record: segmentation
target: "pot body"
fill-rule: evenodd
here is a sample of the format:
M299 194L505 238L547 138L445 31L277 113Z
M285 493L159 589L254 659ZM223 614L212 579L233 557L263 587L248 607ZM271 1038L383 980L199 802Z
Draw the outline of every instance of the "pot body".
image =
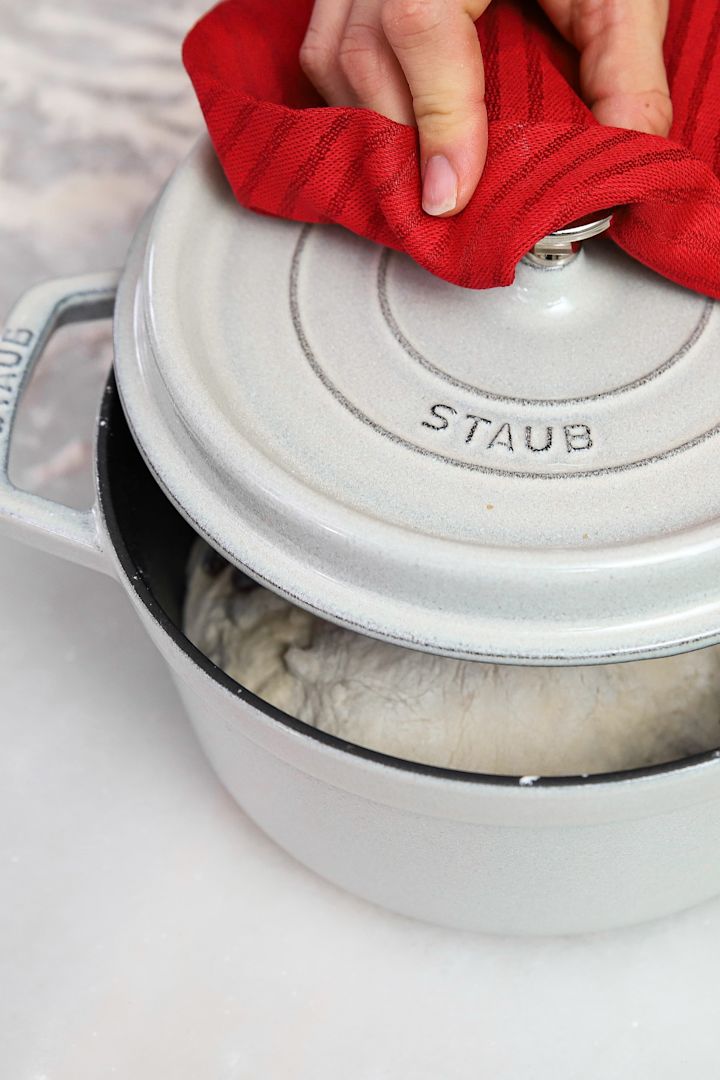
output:
M716 761L654 775L604 783L530 787L449 777L398 767L354 754L295 731L223 687L158 632L158 626L140 612L148 630L170 664L179 691L199 739L218 776L243 809L286 851L333 883L395 912L451 927L502 934L563 934L602 930L655 918L694 904L720 892L720 780Z
M6 410L0 429L0 526L33 544L114 574L127 592L150 635L168 663L201 744L225 786L258 825L301 862L343 888L397 912L449 926L500 933L567 933L598 930L658 917L720 893L720 760L717 755L622 776L528 782L448 772L392 759L345 744L283 714L242 689L210 664L181 634L181 615L185 565L194 531L156 484L130 436L113 381L109 384L99 417L97 447L97 505L83 515L18 491L8 482L6 465L13 417L24 385L53 327L63 321L108 314L116 279L112 274L95 279L50 284L25 297L13 314L0 349Z

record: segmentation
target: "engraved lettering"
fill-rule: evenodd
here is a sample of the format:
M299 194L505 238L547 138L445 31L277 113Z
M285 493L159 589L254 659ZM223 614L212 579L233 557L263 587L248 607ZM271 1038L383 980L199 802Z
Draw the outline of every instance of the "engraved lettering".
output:
M449 418L443 415L437 410L445 410L453 415L457 415L457 410L450 405L436 404L430 410L433 417L441 422L438 424L434 424L426 420L422 421L422 425L436 431L446 430L449 425Z
M511 428L509 422L502 423L486 448L490 449L495 446L504 447L510 452L514 452Z
M11 383L10 380L18 378L19 372L11 372L3 373L0 379L0 391L5 393L12 394L16 388L16 384Z
M419 422L431 431L446 431L451 434L454 440L480 452L503 450L515 456L520 455L535 456L545 454L547 461L556 460L563 453L571 454L592 449L596 440L590 425L580 422L574 422L550 424L537 420L527 423L518 419L504 420L501 415L495 417L466 412L446 403L438 403L428 407L430 416ZM8 388L3 385L3 373L0 371L0 391ZM489 441L485 441L479 433L484 430ZM7 383L15 373L7 373L5 377Z
M575 451L587 450L593 446L593 441L591 435L591 429L587 424L578 424L565 425L564 430L567 452L571 453Z
M464 442L468 445L472 440L477 430L479 424L480 422L489 425L493 422L485 417L476 416L472 414L466 414L466 419L473 421Z
M28 351L34 340L34 332L26 328L6 329L0 341L0 392L10 396L0 398L0 434L4 431L6 424L6 413L11 407L20 385L29 353Z
M527 449L535 453L541 453L547 451L551 448L553 439L553 427L546 427L545 445L541 446L533 444L533 430L532 426L525 426L525 444Z
M32 331L26 328L21 328L14 330L9 329L5 331L1 340L7 343L18 345L24 348L28 347L32 342L34 336Z
M32 342L34 337L33 332L26 328L19 328L15 329L6 329L0 341L0 367L7 369L15 368L22 364L25 358L23 350L28 348ZM3 348L2 345L12 345L20 348Z

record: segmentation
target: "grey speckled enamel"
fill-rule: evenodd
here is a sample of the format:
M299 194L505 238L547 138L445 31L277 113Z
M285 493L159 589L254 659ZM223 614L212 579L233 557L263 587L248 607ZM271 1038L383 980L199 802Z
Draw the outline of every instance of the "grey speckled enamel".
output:
M135 435L165 490L201 533L259 580L311 610L372 635L438 653L512 663L589 663L668 654L720 641L720 385L714 375L720 330L717 306L636 265L603 240L589 241L579 258L561 271L519 266L514 287L481 293L456 288L433 278L404 257L383 251L335 227L309 227L249 214L234 203L205 140L200 142L164 193L123 287L117 324L116 374Z
M347 889L393 910L446 925L504 933L565 933L603 929L649 919L686 907L720 892L720 758L716 756L636 776L578 779L564 784L506 781L401 766L333 743L269 710L217 673L149 610L135 575L126 571L110 539L99 498L92 512L80 513L18 492L0 474L0 523L4 530L34 544L116 574L170 668L203 747L227 789L268 834L309 867ZM26 374L39 358L54 320L105 314L114 287L114 276L105 274L46 285L25 296L14 311L7 344L23 354L8 367ZM119 348L127 338L128 303L133 297L146 238L141 232L124 275L120 309L116 315ZM6 446L25 378L19 378L6 399Z

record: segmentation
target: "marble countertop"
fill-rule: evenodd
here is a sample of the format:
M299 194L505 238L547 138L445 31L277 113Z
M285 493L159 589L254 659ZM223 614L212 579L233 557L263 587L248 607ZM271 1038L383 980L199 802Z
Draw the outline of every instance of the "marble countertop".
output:
M575 1080L704 1078L716 1075L720 1041L720 901L646 927L591 938L524 940L479 937L440 930L384 913L330 887L283 854L244 817L217 783L194 740L167 673L115 582L0 539L0 653L2 753L0 764L0 1074L7 1080L159 1080L286 1080L470 1080L483 1075L498 1080ZM4 312L21 289L43 278L119 265L139 216L199 130L200 118L178 58L182 33L203 8L202 0L149 4L140 0L34 0L29 4L0 0L0 309ZM88 471L96 399L110 360L109 328L99 325L59 333L31 389L18 427L12 474L19 483L79 506L90 499Z

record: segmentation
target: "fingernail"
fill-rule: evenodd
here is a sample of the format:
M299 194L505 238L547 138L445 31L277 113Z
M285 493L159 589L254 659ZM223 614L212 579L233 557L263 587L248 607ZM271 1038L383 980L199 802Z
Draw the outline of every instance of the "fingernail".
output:
M454 209L457 203L458 178L456 173L449 161L444 155L433 155L427 162L423 179L422 200L422 205L425 212L434 216L442 215Z

